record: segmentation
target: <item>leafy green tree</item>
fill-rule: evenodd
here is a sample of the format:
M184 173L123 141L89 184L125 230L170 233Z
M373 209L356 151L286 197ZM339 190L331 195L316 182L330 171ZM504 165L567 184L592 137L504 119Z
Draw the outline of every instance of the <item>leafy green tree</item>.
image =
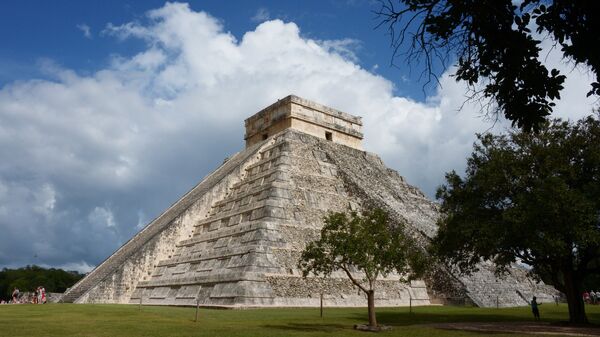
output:
M565 59L587 66L597 76L588 95L600 95L600 48L592 47L600 45L600 2L593 0L524 0L517 6L513 0L380 0L381 8L377 12L382 20L380 24L387 27L391 35L394 55L405 55L407 62L424 61L428 82L438 78L439 69L445 70L449 64L457 64L455 75L457 81L464 81L473 88L473 97L492 98L496 104L496 113L503 113L506 118L524 130L537 130L552 112L555 99L559 99L565 78L557 69L548 69L544 63L545 54L540 55L540 44L543 39L550 38L560 47Z
M532 267L532 273L548 281L567 296L570 321L574 323L587 322L582 295L584 279L600 272L600 121L592 116L575 123L555 120L546 124L536 135L517 131L504 135L479 135L472 154L468 160L464 179L454 171L446 174L446 183L437 190L437 198L441 200L441 210L444 215L432 245L436 254L465 272L472 270L481 259L494 261L500 273L514 262L522 262Z
M10 299L13 289L16 287L23 291L33 291L39 286L44 286L47 292L63 292L74 284L84 276L76 272L71 272L53 268L48 269L33 265L15 269L9 269L5 268L0 271L0 298L5 299Z
M401 281L407 282L411 279L421 274L426 266L424 254L417 248L412 239L404 234L404 227L400 224L390 224L387 213L380 209L365 211L362 215L353 212L349 216L344 213L333 213L324 218L325 223L321 231L321 236L319 240L309 243L303 252L298 266L303 272L304 278L310 274L329 276L333 271L342 270L346 274L353 284L366 294L368 303L369 326L377 327L375 308L375 300L376 280L393 272L397 272L403 277ZM362 277L358 279L356 271L360 273Z

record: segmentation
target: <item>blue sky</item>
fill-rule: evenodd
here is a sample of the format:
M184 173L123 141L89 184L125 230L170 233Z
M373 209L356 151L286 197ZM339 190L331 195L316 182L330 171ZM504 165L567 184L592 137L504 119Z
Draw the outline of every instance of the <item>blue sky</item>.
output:
M107 65L110 55L117 54L128 56L140 51L144 46L142 42L132 40L120 41L102 33L108 23L119 24L135 20L145 21L144 12L163 5L164 1L149 0L145 1L60 1L6 1L1 4L0 39L4 44L0 52L0 84L20 79L44 77L38 66L41 60L50 59L65 67L84 73L96 71ZM188 4L194 10L203 10L221 20L225 28L239 39L246 32L253 29L264 19L278 19L295 22L300 27L302 36L321 40L352 39L355 43L350 46L358 58L358 63L363 67L382 75L395 83L397 93L418 100L424 100L423 83L418 80L422 70L418 65L397 67L391 66L392 52L386 27L375 28L379 21L374 12L379 9L379 2L374 0L325 0L324 1L192 1ZM427 85L426 90L430 92L436 87ZM83 34L89 28L89 38ZM403 64L399 58L396 63Z
M398 68L390 67L391 51L385 30L372 30L377 22L372 13L378 3L357 0L351 1L288 2L278 1L201 1L173 3L154 1L0 1L0 233L0 268L36 264L85 271L95 266L234 153L243 149L243 120L281 97L293 94L363 117L364 148L381 156L384 162L432 198L446 171L462 171L477 132L503 132L509 125L501 119L495 123L484 117L478 104L464 104L466 88L445 72L440 75L440 83L423 92L419 66L411 68L398 59ZM567 74L566 85L554 115L573 119L590 114L595 102L586 96L591 78L585 69L573 68L545 41L544 61Z

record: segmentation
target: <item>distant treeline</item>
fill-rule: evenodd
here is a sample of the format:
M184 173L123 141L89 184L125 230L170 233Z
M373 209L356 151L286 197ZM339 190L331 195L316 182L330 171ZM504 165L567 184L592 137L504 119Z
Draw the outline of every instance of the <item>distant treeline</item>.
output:
M81 279L84 275L74 271L68 271L52 268L48 269L33 265L15 269L9 269L5 268L0 271L0 298L5 299L9 299L14 288L17 287L21 292L34 291L37 287L42 286L46 289L46 292L57 292L61 293Z

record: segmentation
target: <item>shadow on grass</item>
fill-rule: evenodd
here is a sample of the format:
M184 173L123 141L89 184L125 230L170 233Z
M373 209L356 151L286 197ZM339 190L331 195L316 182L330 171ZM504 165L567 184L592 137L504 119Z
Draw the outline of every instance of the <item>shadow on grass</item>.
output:
M274 325L264 325L261 327L268 329L285 330L289 331L308 332L335 332L341 330L347 329L351 329L353 327L346 325L341 324L309 323L288 323L290 324Z
M452 332L460 331L478 335L506 335L507 333L508 332L496 331L483 331L479 330L475 331L464 330L454 329L450 329L438 328L436 329L447 331L454 331ZM510 333L508 334L512 334L514 333Z
M379 323L394 326L404 326L437 323L473 322L518 322L527 321L527 319L519 315L495 314L485 315L461 314L428 313L386 312L377 312L377 319ZM354 313L347 318L362 321L366 321L368 317L364 314Z

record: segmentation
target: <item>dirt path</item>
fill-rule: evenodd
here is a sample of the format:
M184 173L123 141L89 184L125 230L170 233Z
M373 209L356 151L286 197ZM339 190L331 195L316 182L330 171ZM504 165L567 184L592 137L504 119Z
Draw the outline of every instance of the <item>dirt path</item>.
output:
M600 328L592 327L575 327L566 325L554 324L543 322L506 322L472 323L467 322L463 323L440 323L426 325L432 327L450 330L460 330L476 332L502 332L528 334L536 335L537 334L571 336L600 336Z

